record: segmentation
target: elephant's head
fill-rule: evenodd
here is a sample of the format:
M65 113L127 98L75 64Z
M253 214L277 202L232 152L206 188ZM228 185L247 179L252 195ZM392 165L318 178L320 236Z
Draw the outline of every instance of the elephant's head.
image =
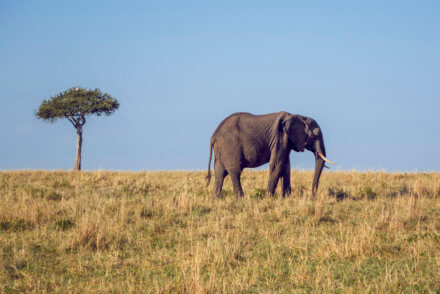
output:
M312 190L313 195L315 195L317 190L321 174L326 162L334 164L334 163L326 158L326 153L324 143L323 135L319 126L316 121L310 118L299 115L288 115L283 122L283 128L288 138L289 149L290 148L298 152L302 152L306 149L314 153L315 157L315 169Z

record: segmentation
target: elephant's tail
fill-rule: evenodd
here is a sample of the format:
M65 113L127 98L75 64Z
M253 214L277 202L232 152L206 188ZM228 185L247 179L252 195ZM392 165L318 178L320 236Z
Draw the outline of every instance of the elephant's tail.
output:
M209 185L211 178L211 173L210 166L212 158L213 142L214 144L213 139L211 139L210 144L210 152L209 156L208 171L206 178L207 181L206 186L210 186Z

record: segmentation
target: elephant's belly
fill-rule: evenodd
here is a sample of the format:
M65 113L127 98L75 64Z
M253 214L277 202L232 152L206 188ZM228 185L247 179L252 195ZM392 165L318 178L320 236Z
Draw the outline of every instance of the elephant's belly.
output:
M260 166L269 162L270 158L270 152L265 150L247 150L244 155L244 166L242 167L247 167L252 168Z

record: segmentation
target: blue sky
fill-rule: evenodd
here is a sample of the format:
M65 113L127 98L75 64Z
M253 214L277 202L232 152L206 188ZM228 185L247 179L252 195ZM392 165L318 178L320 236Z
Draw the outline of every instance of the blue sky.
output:
M75 131L68 121L61 120L51 124L36 119L33 114L43 100L73 86L101 89L119 100L122 106L113 116L90 118L84 128L83 160L82 165L84 170L200 170L207 169L210 137L221 120L232 113L242 111L260 114L283 110L312 117L320 124L324 134L328 158L337 162L337 170L440 171L440 119L438 113L440 102L440 1L216 1L108 1L5 1L0 2L0 133L0 169L69 169L73 167L76 144ZM314 169L314 159L310 152L292 153L291 158L293 168Z

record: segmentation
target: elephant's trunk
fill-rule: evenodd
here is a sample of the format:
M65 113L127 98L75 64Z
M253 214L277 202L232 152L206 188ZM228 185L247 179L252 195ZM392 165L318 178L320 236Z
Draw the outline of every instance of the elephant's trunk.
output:
M321 141L315 141L315 169L312 187L312 195L315 196L318 188L320 178L325 162L318 154L319 153L324 154L322 155L326 156L325 148L323 142Z

